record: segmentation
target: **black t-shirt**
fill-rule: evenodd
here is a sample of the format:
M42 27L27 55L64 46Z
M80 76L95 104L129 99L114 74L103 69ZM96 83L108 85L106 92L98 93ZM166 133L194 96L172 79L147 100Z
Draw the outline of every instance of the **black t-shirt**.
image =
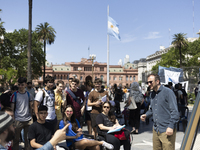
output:
M97 116L96 121L97 125L102 124L107 127L111 127L115 124L113 122L109 120L108 116L107 116L102 113ZM99 126L98 129L100 132L104 132L104 133L108 131L109 130L100 130Z
M52 125L50 125L50 124L46 122L43 124L41 124L36 121L37 122L35 122L29 127L28 136L29 141L33 140L34 138L35 140L35 142L40 144L43 145L50 140L53 134L53 130L54 132ZM33 150L36 148L32 148Z

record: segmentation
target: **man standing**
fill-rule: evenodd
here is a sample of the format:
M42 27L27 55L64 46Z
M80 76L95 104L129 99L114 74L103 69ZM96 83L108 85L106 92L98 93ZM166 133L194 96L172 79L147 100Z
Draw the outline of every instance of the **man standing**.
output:
M29 127L28 138L30 142L32 149L36 149L41 147L51 139L53 134L54 130L51 125L47 122L45 120L48 114L47 112L48 108L46 106L42 105L40 105L38 109L38 120L35 122Z
M29 150L30 148L29 141L28 143L27 136L29 126L33 123L32 122L31 107L32 103L29 92L28 92L25 90L27 79L23 77L20 77L18 80L18 91L14 92L11 97L10 102L11 100L11 108L12 108L14 112L15 124L15 138L13 142L13 150L19 150L19 141L21 130L24 129L24 133L25 147L26 150Z
M10 117L7 113L3 112L0 112L0 126L1 124L0 129L0 150L8 150L5 148L7 144L8 143L14 139L15 133L15 129L13 125L14 120L13 120L11 116Z
M59 80L56 84L56 89L54 90L55 94L55 105L57 120L57 124L56 129L59 129L59 124L62 119L62 115L61 108L64 102L63 99L63 95L62 91L63 91L64 82L61 80Z
M141 120L145 122L145 119L150 117L153 115L154 124L153 125L153 150L167 150L167 149L171 150L175 150L176 129L176 124L179 120L179 115L178 111L176 98L175 95L171 89L167 88L162 85L160 85L160 78L158 75L154 74L150 74L148 77L148 82L147 82L151 90L153 90L150 96L151 103L149 111L145 114L141 115Z
M34 99L35 96L35 91L33 87L32 86L32 82L27 82L26 92L27 90L31 95Z
M95 88L94 90L90 92L88 99L88 106L92 106L92 110L90 115L91 117L92 128L93 128L95 139L97 134L96 127L97 126L96 119L97 115L101 113L102 111L102 106L103 102L102 102L101 98L106 95L107 96L107 100L109 100L108 97L108 92L106 91L101 91L102 82L98 77L94 82Z
M43 90L38 91L38 92L35 97L34 104L34 109L37 119L39 119L38 112L38 107L39 105L43 105L47 106L48 110L48 116L46 118L46 122L49 122L54 129L54 133L56 128L57 123L57 119L55 111L55 95L53 90L54 82L54 78L48 75L45 78L45 88L41 89Z
M83 115L85 107L85 98L82 90L78 89L77 88L78 79L73 78L70 85L70 90L69 88L66 92L67 96L66 97L66 101L64 103L64 109L67 105L71 105L73 106L75 111L76 118L81 124L80 119L82 114Z

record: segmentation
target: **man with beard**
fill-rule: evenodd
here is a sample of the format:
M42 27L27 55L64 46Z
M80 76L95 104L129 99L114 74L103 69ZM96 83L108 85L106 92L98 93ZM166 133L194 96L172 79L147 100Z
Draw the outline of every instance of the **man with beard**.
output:
M97 128L96 118L102 111L102 103L103 105L102 97L106 95L107 96L107 100L109 100L108 97L108 92L103 90L103 92L101 89L102 83L101 79L97 78L97 80L96 78L94 82L95 88L92 92L91 91L88 97L88 104L86 105L91 106L92 106L92 110L90 114L92 127L94 132L94 136L96 139L97 133L96 126Z
M39 105L43 105L47 106L48 110L48 114L46 119L47 123L48 121L54 129L54 133L56 128L57 123L57 119L55 111L55 94L53 90L54 82L54 78L48 75L45 78L45 88L41 89L43 90L38 91L38 92L35 97L34 104L34 108L35 114L38 120L39 116L38 115L38 107Z
M175 150L176 129L176 124L179 120L179 115L178 111L176 98L175 95L171 89L167 88L162 85L160 85L160 78L158 75L154 74L150 74L149 76L148 74L148 81L147 83L152 91L150 95L151 105L150 104L150 108L146 113L146 114L141 115L141 120L145 122L145 119L150 117L153 115L154 124L153 125L153 150L159 150L166 149Z
M0 150L8 150L4 147L6 147L7 143L13 140L14 138L15 133L15 129L13 125L13 121L14 122L11 116L4 112L0 112Z

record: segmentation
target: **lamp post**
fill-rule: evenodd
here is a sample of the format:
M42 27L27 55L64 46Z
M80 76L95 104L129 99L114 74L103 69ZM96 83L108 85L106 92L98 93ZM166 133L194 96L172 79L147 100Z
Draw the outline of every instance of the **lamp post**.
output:
M80 68L82 67L78 67L79 75L79 79L81 82L81 74L80 73L82 69Z
M90 54L90 59L92 59L92 83L93 81L93 73L94 67L94 63L93 63L96 58L96 55L94 54Z

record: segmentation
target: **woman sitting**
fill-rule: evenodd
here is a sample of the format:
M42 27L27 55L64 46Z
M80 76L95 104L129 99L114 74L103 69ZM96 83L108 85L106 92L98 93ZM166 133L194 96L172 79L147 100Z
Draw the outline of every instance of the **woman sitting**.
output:
M129 138L130 133L126 130L124 130L124 134L125 134L127 140L120 140L116 137L113 135L116 133L106 133L110 130L116 129L115 128L120 126L117 119L116 118L110 111L111 107L111 105L109 101L106 101L103 105L103 109L102 113L97 116L96 121L98 125L99 129L98 130L99 135L102 134L105 136L107 142L112 144L114 146L114 150L119 150L121 145L125 146L124 147L124 150L130 150L131 146Z
M71 125L69 125L67 133L66 132L67 139L73 139L74 143L75 149L79 149L82 150L88 148L86 149L94 150L98 150L100 149L99 145L101 145L107 148L108 149L112 150L114 148L113 145L110 144L104 141L99 141L83 138L82 131L82 130L78 121L75 116L74 112L74 108L71 105L67 105L63 113L63 120L60 121L59 128L62 129L65 125L69 123ZM68 141L67 142L67 147L72 148L72 142Z

